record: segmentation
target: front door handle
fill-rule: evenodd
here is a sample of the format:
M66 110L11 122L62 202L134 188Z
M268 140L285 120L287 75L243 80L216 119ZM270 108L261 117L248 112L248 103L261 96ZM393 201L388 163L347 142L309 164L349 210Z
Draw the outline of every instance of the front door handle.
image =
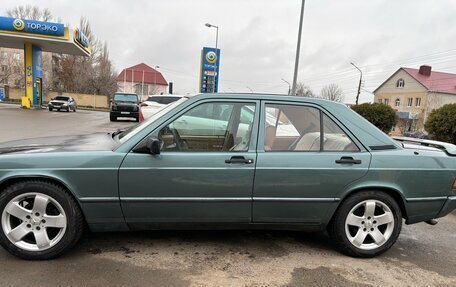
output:
M341 157L340 159L335 161L335 163L340 164L361 164L362 161L360 160L356 160L352 158L354 157Z
M225 163L229 163L229 164L233 163L238 164L252 164L254 162L253 159L247 159L243 156L233 156L229 159L225 160Z

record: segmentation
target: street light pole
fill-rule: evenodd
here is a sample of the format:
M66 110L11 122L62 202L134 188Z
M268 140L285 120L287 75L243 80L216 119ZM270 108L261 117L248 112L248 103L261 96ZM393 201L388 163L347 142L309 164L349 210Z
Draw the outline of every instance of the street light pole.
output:
M214 65L214 71L213 80L212 91L214 94L215 90L216 81L217 73L217 65L218 57L217 53L218 45L218 33L219 27L215 25L209 24L211 23L206 23L205 26L209 28L216 28L216 36L215 49L216 59Z
M353 62L349 63L354 66L360 73L360 77L358 87L357 93L356 100L355 104L358 105L359 97L361 88L362 80L362 73L361 69L356 66Z
M290 83L284 79L282 78L281 80L287 84L288 84L288 95L290 95L291 87Z
M296 54L295 61L294 75L293 80L292 91L292 95L295 95L296 91L297 80L298 72L299 57L300 53L301 39L302 30L303 20L304 10L305 4L305 0L302 0L301 10L299 28L298 37Z

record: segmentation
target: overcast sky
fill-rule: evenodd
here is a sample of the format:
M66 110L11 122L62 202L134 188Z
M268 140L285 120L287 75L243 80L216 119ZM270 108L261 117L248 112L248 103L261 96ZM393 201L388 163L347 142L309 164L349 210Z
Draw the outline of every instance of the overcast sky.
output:
M282 78L292 83L301 0L208 0L132 0L128 1L102 0L55 1L47 0L34 1L2 0L1 14L18 5L30 4L49 8L54 16L73 27L77 26L80 16L88 17L96 37L107 41L111 58L117 70L143 62L151 66L158 65L165 78L175 84L175 93L194 93L198 91L200 52L202 46L215 46L215 30L203 26L207 22L219 26L219 46L221 53L219 92L251 92L286 93L289 88ZM429 64L436 70L456 73L456 1L450 0L429 1L423 0L306 0L298 81L310 86L317 95L323 86L333 83L340 85L344 91L345 102L352 104L355 100L359 77L359 72L349 64L353 62L363 70L364 78L360 102L373 100L372 91L397 69L402 66L416 68L423 64Z

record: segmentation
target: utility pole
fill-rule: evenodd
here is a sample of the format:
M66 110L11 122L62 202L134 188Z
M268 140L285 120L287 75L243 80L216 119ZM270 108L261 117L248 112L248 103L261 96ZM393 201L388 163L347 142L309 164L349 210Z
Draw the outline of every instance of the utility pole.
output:
M296 91L297 80L298 72L299 57L300 53L301 39L302 30L303 20L304 10L305 4L305 0L302 0L301 12L300 17L299 29L298 36L297 47L295 61L294 75L293 80L292 91L292 95L295 95Z
M354 66L360 73L360 77L359 82L357 93L356 100L355 104L358 105L359 97L361 89L362 79L362 73L361 69L356 66L353 62L349 63Z

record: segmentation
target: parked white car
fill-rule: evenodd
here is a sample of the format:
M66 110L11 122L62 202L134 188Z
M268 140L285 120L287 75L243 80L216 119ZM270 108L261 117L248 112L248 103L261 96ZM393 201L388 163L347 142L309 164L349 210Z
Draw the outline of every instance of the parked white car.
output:
M141 109L144 119L150 118L150 117L169 104L178 100L185 96L181 95L150 95L141 105Z

